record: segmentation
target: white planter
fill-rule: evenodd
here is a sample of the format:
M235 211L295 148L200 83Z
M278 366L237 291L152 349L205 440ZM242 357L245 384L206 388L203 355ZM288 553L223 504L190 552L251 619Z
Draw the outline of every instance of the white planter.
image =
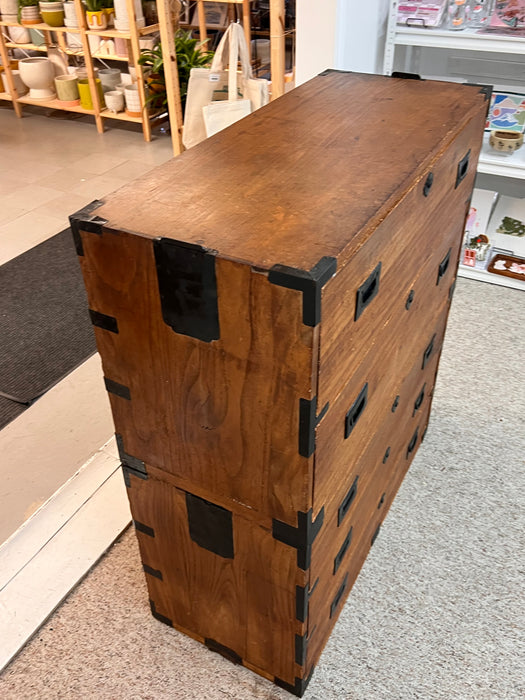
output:
M19 66L20 76L22 80L30 89L29 97L38 100L48 100L55 97L54 82L55 72L53 64L49 59L42 57L26 58L19 61Z
M106 69L99 69L99 73L98 76L101 80L102 88L104 92L116 90L116 85L120 84L121 80L121 71L117 69L108 68Z
M68 48L73 49L82 49L82 42L78 34L66 33L66 40Z
M126 111L129 116L133 116L142 117L142 109L137 84L133 84L125 87L125 97Z
M126 7L126 0L114 0L115 16L115 28L120 31L128 31L130 27L130 19L129 19ZM134 7L136 19L136 25L140 28L145 26L145 19L143 13L141 0L134 0Z
M17 93L19 97L24 95L28 92L28 88L23 82L20 76L20 70L12 70L11 72ZM2 79L5 93L11 94L8 84L7 77L3 71L2 74Z
M6 27L3 29L7 31L12 42L20 44L25 43L30 43L31 39L30 35L28 30L22 27ZM11 23L18 23L18 18L17 14L11 15L2 13L2 20Z
M17 15L18 11L18 0L0 0L0 13L4 21L10 21L12 20L7 20L6 16L11 15Z
M104 94L104 98L107 109L115 113L120 112L124 110L124 101L125 103L124 94L121 92L116 90L114 91L109 91Z
M63 4L65 16L65 20L71 23L66 23L65 26L75 27L78 26L78 19L76 14L74 2L68 1Z

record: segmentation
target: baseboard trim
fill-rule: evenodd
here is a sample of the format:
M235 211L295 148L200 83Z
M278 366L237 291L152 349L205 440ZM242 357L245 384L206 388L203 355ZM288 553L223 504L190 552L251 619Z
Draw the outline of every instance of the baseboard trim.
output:
M131 515L119 461L114 444L110 441L105 445L27 521L0 547L0 671L6 666L131 522Z

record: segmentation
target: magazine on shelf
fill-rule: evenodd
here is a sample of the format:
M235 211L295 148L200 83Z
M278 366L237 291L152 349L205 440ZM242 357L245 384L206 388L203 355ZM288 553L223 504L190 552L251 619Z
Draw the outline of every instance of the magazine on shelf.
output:
M508 251L512 254L521 257L525 257L525 199L505 196L500 196L488 226L487 233L493 246L501 250Z

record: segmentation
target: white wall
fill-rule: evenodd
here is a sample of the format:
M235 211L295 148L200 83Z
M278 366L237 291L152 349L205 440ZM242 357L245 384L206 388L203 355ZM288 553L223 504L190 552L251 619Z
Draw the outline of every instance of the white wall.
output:
M296 85L303 83L326 69L335 67L336 40L337 36L336 27L337 13L339 0L296 0Z
M389 0L296 0L296 85L308 80L327 68L332 68L360 72L381 72L387 17L390 4Z
M389 0L338 0L338 7L336 27L337 32L335 58L335 68L358 72L381 73L388 15L390 4Z

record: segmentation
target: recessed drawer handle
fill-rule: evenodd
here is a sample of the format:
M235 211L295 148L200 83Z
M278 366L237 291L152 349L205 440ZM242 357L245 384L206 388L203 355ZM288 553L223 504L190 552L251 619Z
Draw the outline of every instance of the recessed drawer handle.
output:
M422 388L414 404L414 408L413 415L418 411L422 404L424 399L426 386L426 382Z
M417 441L419 428L416 428L416 430L407 448L407 458L408 458L415 448Z
M450 261L451 249L450 247L446 255L440 263L438 270L438 274L436 284L439 284L441 279L445 274L449 266Z
M356 299L355 320L356 322L364 310L378 294L379 288L381 269L382 263L380 262L365 282L361 285L357 291Z
M429 344L425 350L423 354L422 368L424 369L430 358L432 354L434 348L434 344L436 336L436 334L434 334Z
M353 528L351 527L339 551L334 560L334 567L333 574L335 575L344 557L348 550L351 543L352 535Z
M461 182L466 176L468 171L469 164L469 160L471 151L469 150L466 155L462 158L458 164L457 171L457 177L456 181L455 188L457 188Z
M367 404L368 388L368 383L366 383L361 390L359 395L347 413L345 421L345 439L349 437L362 414Z
M344 519L348 511L356 496L357 492L358 480L359 476L356 476L353 483L338 509L338 526L340 526Z
M348 574L346 574L343 582L341 586L335 596L331 605L330 610L330 618L333 616L337 608L346 589L348 581Z

